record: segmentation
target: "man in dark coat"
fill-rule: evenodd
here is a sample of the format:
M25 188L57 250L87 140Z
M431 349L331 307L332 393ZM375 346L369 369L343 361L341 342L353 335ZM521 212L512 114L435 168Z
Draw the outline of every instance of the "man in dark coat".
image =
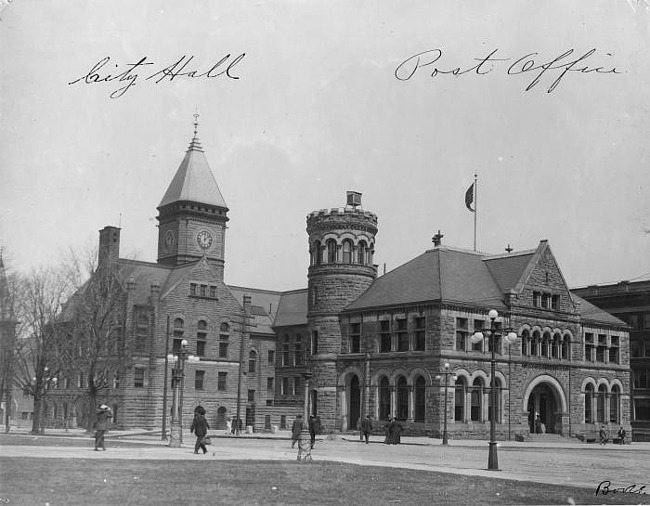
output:
M195 415L190 428L190 432L194 433L197 439L195 445L194 453L197 454L200 447L203 451L203 455L207 453L207 449L203 441L209 428L209 425L205 417L205 410L202 406L198 406L195 409Z
M360 426L360 429L363 436L365 440L365 443L368 444L369 442L369 436L373 429L373 427L370 415L367 415L366 417L362 419Z
M316 434L320 431L319 423L314 415L310 415L308 425L310 435L310 439L311 449L314 447Z
M108 429L109 420L112 418L112 411L106 404L100 405L96 414L95 430L95 451L106 450L104 441L105 433Z
M303 423L302 414L298 414L293 422L292 427L292 448L294 448L296 443L299 439L301 431L303 427Z

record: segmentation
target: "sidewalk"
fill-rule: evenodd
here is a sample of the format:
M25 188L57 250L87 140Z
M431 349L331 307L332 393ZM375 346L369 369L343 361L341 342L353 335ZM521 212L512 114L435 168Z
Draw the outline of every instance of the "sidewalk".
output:
M546 448L592 450L603 450L603 446L596 443L586 443L574 438L561 438L556 440L529 440L521 442L515 441L498 441L499 448L536 448L541 449ZM153 431L142 429L132 429L128 430L111 430L107 432L106 439L117 439L142 443L161 444L167 444L161 437L161 430ZM228 435L221 431L209 431L209 435L213 438L229 440L291 440L291 432L287 430L281 430L275 433L268 432L242 433L238 435ZM401 446L442 446L442 440L438 438L407 436L401 436ZM46 429L44 436L79 438L88 438L92 435L80 428L72 429ZM317 441L336 441L359 442L358 432L344 432L317 436ZM487 440L449 439L448 443L449 447L482 448L487 448ZM620 451L634 451L643 450L650 451L650 442L635 442L624 445L606 445L605 448L613 446ZM9 434L29 434L32 427L12 427ZM194 436L187 430L183 430L183 441L194 441ZM383 437L375 434L371 439L371 444L378 444L383 443ZM4 427L0 426L1 433Z

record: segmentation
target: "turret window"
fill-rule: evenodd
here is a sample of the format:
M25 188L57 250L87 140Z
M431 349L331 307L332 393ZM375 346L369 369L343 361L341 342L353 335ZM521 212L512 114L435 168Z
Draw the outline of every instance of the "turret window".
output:
M345 240L343 241L342 252L342 261L344 264L348 264L352 263L352 252L353 246L351 241L349 240Z
M331 239L327 241L327 263L335 263L337 259L336 257L336 253L337 247L335 239Z
M366 263L366 251L367 245L365 241L361 241L358 243L357 250L357 263L361 265L365 265Z

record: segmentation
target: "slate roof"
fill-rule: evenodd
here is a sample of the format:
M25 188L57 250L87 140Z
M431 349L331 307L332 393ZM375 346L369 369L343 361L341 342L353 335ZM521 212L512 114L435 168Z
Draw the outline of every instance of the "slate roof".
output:
M252 333L266 333L273 334L272 326L275 315L278 309L279 301L281 297L281 292L236 286L227 286L231 293L241 305L243 302L243 296L248 294L251 298L251 302L250 313L252 317L254 326L251 330Z
M521 280L537 250L530 250L514 253L483 258L490 273L501 290L501 291L506 292L514 288Z
M625 322L592 304L588 301L571 292L570 293L574 303L577 303L580 316L583 322L590 321L590 322L606 324L610 325L627 326Z
M300 325L307 325L308 293L307 289L300 289L283 293L280 299L278 309L273 326L276 327Z
M180 201L189 201L221 207L227 209L227 206L196 135L191 142L185 155L177 171L161 201L158 208Z
M504 308L502 293L483 260L483 254L440 246L421 255L375 280L369 289L356 300L346 307L345 311L377 307L434 301L468 303L475 305L489 305L497 309Z

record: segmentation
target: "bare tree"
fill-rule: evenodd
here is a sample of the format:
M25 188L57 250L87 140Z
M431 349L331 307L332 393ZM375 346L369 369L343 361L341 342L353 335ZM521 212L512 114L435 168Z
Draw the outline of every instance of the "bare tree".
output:
M91 273L90 277L71 298L66 305L64 316L69 334L68 345L65 349L65 374L69 377L79 378L80 386L87 398L86 410L84 418L87 430L91 430L91 425L94 419L94 409L102 392L107 391L128 365L130 354L125 342L126 328L126 288L128 272L126 268L117 262L106 261L102 263ZM68 276L78 280L83 278L77 274L85 262L73 257L67 267Z
M50 386L54 385L58 379L64 359L65 328L61 321L63 303L70 294L70 284L60 272L53 268L40 268L23 277L16 286L16 310L20 323L16 342L14 380L17 386L24 392L33 397L34 403L34 415L32 425L32 433L38 433L43 431L42 407Z

